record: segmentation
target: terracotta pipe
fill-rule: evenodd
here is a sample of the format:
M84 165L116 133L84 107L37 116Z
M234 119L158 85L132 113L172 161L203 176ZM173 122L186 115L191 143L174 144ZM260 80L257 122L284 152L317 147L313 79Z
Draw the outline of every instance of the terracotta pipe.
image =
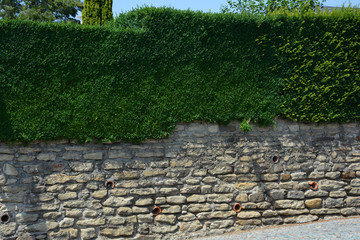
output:
M239 212L241 211L242 207L240 203L235 203L233 207L233 210L238 213Z
M274 164L280 163L279 162L279 157L277 156L273 156L272 160Z
M112 190L115 186L115 184L113 180L109 180L105 182L105 186L107 189L111 189L112 187Z
M162 212L161 208L157 206L155 206L152 211L153 215L157 216L158 215Z
M317 183L313 181L309 181L309 183L310 189L315 190L319 189L318 188L318 183Z

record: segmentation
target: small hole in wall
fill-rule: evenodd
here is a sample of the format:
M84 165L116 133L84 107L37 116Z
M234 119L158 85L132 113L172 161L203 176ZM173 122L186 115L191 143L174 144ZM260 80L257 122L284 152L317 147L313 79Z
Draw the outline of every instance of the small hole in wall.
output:
M113 189L115 186L114 182L115 181L110 180L106 181L105 186L107 189Z
M1 221L2 223L6 223L10 220L10 216L7 214L5 214L1 216Z
M313 181L309 181L309 183L310 189L315 190L319 189L318 188L318 184L317 183Z
M360 136L357 136L356 139L358 141L360 141Z
M280 163L279 162L279 157L277 156L273 156L272 160L274 164Z
M240 203L236 203L233 207L233 210L236 212L240 212L242 208Z
M155 216L160 214L162 210L161 209L160 207L156 206L155 206L152 211L153 215L155 215Z

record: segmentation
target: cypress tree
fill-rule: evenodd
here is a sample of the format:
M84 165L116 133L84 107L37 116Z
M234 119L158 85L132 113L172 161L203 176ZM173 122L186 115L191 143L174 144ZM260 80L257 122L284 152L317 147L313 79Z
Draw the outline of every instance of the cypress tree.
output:
M84 24L97 25L101 25L105 23L107 21L112 19L113 18L112 7L112 0L84 0L84 8L82 12L82 16L83 22Z

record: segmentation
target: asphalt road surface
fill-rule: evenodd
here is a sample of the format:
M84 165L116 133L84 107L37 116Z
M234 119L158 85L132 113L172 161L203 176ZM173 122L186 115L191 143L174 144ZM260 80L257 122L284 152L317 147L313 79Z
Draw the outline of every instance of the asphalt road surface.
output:
M268 228L260 228L253 230L239 232L235 232L230 234L215 236L204 238L199 238L199 240L295 240L299 239L304 240L360 240L360 216L355 218L350 218L316 222L304 224L290 225L286 225Z

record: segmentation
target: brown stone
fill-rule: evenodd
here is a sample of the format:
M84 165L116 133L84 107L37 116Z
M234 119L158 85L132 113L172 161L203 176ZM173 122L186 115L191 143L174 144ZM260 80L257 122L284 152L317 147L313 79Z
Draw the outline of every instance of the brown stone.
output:
M320 208L322 204L322 199L318 198L314 199L308 200L305 201L305 205L306 207L311 209L316 208Z

